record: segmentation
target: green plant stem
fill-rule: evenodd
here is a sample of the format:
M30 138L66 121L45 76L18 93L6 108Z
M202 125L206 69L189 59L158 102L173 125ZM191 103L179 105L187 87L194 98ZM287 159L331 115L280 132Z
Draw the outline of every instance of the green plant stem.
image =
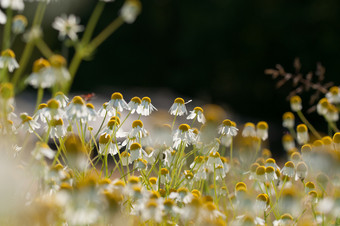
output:
M321 139L321 136L320 135L316 130L309 122L305 117L301 111L297 111L297 113L299 117L304 124L306 124L306 125L313 134L317 139Z
M43 98L44 93L44 89L40 87L39 89L38 87L37 99L36 103L35 112L37 111L40 104Z
M4 50L10 48L11 34L11 28L12 22L13 12L11 8L12 7L8 7L6 11L7 17L7 21L4 28L3 41L2 50Z
M48 59L49 58L53 55L55 54L53 52L44 41L42 38L39 38L35 43L35 44L40 51L44 56L44 57Z
M28 63L31 58L31 55L33 51L34 47L34 40L30 40L26 45L25 47L22 55L19 62L20 67L16 70L12 79L12 83L15 88L22 74L25 70ZM42 21L46 7L46 2L42 1L41 1L38 6L36 11L32 26L32 29L36 27L39 27Z
M84 32L84 34L81 41L83 44L87 44L90 40L94 31L95 28L104 8L105 4L103 1L99 1L96 6L91 16Z

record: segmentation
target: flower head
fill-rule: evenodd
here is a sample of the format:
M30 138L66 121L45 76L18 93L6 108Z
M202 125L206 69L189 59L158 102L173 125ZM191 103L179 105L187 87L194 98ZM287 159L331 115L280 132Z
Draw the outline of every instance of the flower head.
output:
M188 102L184 102L184 99L180 98L177 98L175 99L173 104L169 110L170 114L172 115L176 115L180 116L184 114L187 114L187 110L185 104L189 103L190 102L192 101L190 99Z
M83 31L84 27L80 25L79 24L80 21L79 18L74 15L70 14L72 15L66 16L65 14L60 17L56 17L52 25L53 28L59 31L59 38L62 40L64 40L66 36L70 38L72 41L76 41L78 38L77 33Z
M9 73L14 71L14 69L19 68L19 65L15 58L15 56L14 52L10 49L7 49L1 52L0 61L0 68L8 68Z

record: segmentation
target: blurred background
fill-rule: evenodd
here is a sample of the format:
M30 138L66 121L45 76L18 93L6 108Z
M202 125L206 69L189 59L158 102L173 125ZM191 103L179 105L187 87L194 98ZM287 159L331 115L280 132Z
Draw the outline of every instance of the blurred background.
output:
M263 73L266 68L274 68L277 63L282 64L288 72L293 72L293 62L295 57L301 58L302 72L315 71L317 62L321 62L326 67L325 82L332 81L339 86L340 34L340 0L303 0L299 1L287 0L211 0L207 1L187 0L142 0L143 9L141 14L132 25L125 24L96 51L93 59L82 63L72 87L72 93L95 93L108 99L113 91L122 91L127 100L136 95L142 96L147 95L154 99L163 94L165 98L165 107L170 106L174 98L179 96L194 100L191 109L199 104L212 103L220 105L227 111L227 117L241 124L247 121L257 122L261 120L268 121L270 128L270 147L275 154L282 154L281 139L284 132L281 126L281 117L284 112L290 110L286 97L292 89L291 82L279 89L275 88L276 81ZM44 21L46 42L55 50L60 49L61 43L57 38L58 32L50 28L54 18L61 15L65 11L69 14L75 14L81 18L81 24L86 24L97 0L61 0L50 4ZM97 33L116 18L124 1L118 0L112 3L108 3L96 29ZM35 3L27 4L25 15L33 15ZM306 117L321 119L314 113ZM159 100L155 107L163 104Z

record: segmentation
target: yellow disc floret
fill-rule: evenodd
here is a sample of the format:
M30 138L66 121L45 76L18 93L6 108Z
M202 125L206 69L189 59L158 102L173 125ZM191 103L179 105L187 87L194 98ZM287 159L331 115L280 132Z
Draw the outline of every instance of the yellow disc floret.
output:
M338 132L334 134L333 138L333 142L337 144L339 144L340 142L340 132Z
M148 97L143 97L142 100L143 101L150 103L151 103L151 99Z
M130 100L133 102L139 104L141 104L142 101L141 100L139 97L134 97Z
M180 98L176 98L174 101L174 103L183 104L181 105L185 104L184 99Z
M66 60L63 56L59 55L55 54L57 55L52 55L49 59L49 61L52 67L61 68L61 67L65 67L66 65Z
M41 58L37 60L36 60L33 65L33 72L36 72L34 73L41 71L41 70L46 68L51 66L50 65L50 63L45 59Z
M287 112L283 114L283 120L292 119L292 120L296 118L295 117L293 113L291 112Z
M291 96L290 102L293 104L300 104L302 101L300 97L296 95L292 97Z
M101 135L99 139L99 143L102 144L106 144L111 140L111 136L108 134L105 133Z
M291 161L289 161L285 163L285 167L291 168L295 168L295 166L293 162Z
M132 124L132 128L137 128L138 127L142 128L143 126L143 122L140 120L135 120Z
M48 108L53 109L57 109L61 106L59 106L59 102L57 100L53 99L52 99L48 101L47 104Z
M7 50L3 50L1 53L1 56L6 57L15 58L15 53L10 49L5 49Z
M268 129L268 125L265 121L261 121L257 123L257 129L263 130L267 130Z
M184 132L188 131L190 128L191 127L187 124L182 124L179 126L179 130L180 130Z
M297 132L299 133L303 133L308 131L306 130L308 130L306 125L304 124L299 124L297 127Z
M82 97L78 96L76 96L72 99L72 103L81 105L85 105L85 103Z
M130 150L134 151L132 150L138 150L142 148L142 146L138 143L132 143L130 147Z
M123 95L119 92L116 92L111 95L111 99L115 99L113 100L117 99L122 100L123 99Z
M195 107L194 110L196 112L201 111L199 112L203 112L203 109L200 107Z

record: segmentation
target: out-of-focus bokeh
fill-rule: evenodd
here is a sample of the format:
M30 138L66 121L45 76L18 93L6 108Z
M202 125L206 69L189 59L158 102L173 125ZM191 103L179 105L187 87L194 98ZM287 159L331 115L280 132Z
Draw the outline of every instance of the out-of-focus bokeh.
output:
M138 88L142 94L136 93L128 94L127 98L137 95L148 95L154 98L153 92L171 92L175 95L183 96L209 103L216 103L225 107L229 107L240 116L241 122L265 120L278 129L278 133L273 130L274 142L280 141L282 133L280 129L282 113L289 110L289 104L285 99L292 87L289 83L280 89L275 88L275 81L263 73L266 68L273 68L278 63L282 64L287 71L293 71L293 61L295 57L300 57L302 65L302 72L315 71L317 61L326 67L326 81L333 81L337 86L340 80L339 74L340 46L340 0L311 0L307 1L267 0L252 1L248 0L212 0L208 1L180 0L144 0L142 13L132 25L125 24L97 50L93 58L82 63L72 87L73 92L111 93L116 90L122 92ZM56 38L58 34L50 26L55 17L65 12L78 15L81 19L81 24L86 24L97 0L61 0L50 4L44 21L46 42L56 49L60 49L60 43ZM97 27L97 31L101 30L117 16L123 1L119 0L107 5ZM33 14L34 2L24 10L28 14Z

